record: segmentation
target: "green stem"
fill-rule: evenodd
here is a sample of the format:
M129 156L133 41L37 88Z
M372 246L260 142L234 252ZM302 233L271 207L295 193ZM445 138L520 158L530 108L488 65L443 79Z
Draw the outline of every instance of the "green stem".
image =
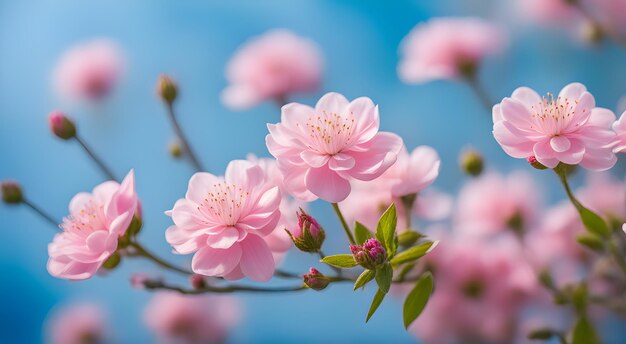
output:
M334 210L341 223L342 226L347 236L350 243L354 245L356 244L356 242L352 233L344 217L341 212L338 204L336 203L331 203Z
M558 166L554 169L555 172L558 176L560 181L564 188L567 195L571 202L578 211L580 211L582 207L583 208L584 208L581 203L577 200L570 187L568 182L566 173Z
M158 265L166 269L182 274L186 275L190 275L194 274L193 272L173 265L166 261L156 256L147 250L140 244L136 242L132 242L128 245L136 249L136 256L140 256L152 261Z
M161 281L151 281L145 284L146 289L153 290L169 290L178 292L182 294L193 294L216 293L250 292L269 293L291 292L300 291L308 289L307 287L303 285L283 287L259 287L251 286L233 285L221 287L213 286L208 285L199 289L187 289L179 286L169 285Z
M487 92L480 82L475 74L471 74L473 75L466 76L465 79L481 103L489 113L491 115L492 108L494 104Z
M298 279L301 280L302 278L302 276L298 274L285 271L278 269L276 269L274 273L274 276L284 278L294 279Z
M626 261L625 261L623 256L621 255L617 246L613 240L611 240L608 244L608 248L609 252L613 258L616 262L616 263L622 271L625 277L626 275Z

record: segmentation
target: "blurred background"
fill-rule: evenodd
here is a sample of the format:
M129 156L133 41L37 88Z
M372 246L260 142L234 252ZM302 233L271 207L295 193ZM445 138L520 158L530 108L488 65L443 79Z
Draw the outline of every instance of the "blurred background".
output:
M88 2L76 0L36 1L0 1L0 179L18 179L30 199L59 219L67 213L67 203L76 192L90 190L104 178L77 145L56 139L48 132L47 113L58 108L74 118L83 136L120 177L134 167L137 178L137 188L143 204L144 228L141 237L147 247L182 264L191 258L169 255L170 248L164 239L164 231L172 221L162 213L184 194L193 169L186 163L171 159L166 150L173 133L154 88L159 73L168 73L179 83L180 99L176 102L180 121L205 167L220 175L230 160L244 158L249 153L269 157L265 144L266 123L279 121L280 112L275 103L267 102L246 111L235 112L223 106L219 95L226 85L224 68L237 47L250 38L274 28L285 28L319 43L326 64L319 92L291 99L313 105L325 91L338 91L351 99L367 95L380 105L382 130L398 132L409 149L424 144L434 147L442 157L442 169L435 187L453 194L465 180L457 166L458 153L469 145L483 152L489 169L506 171L527 166L525 161L508 158L493 138L491 117L464 82L439 81L415 86L403 84L396 75L399 42L419 22L438 16L479 16L503 25L511 39L505 54L487 60L478 76L495 102L524 84L542 93L557 92L569 82L582 81L595 96L597 105L615 110L626 89L625 51L609 43L588 47L563 29L529 26L514 17L509 1L466 0L354 1L132 1ZM47 247L55 230L24 207L0 206L0 343L35 343L43 340L46 315L59 304L89 300L104 306L117 343L153 342L154 338L142 322L143 310L152 294L131 288L127 279L135 271L159 271L148 262L129 260L107 276L80 282L70 282L53 278L46 271ZM229 338L229 342L346 342L383 340L396 343L415 341L402 327L400 300L387 300L368 324L363 323L374 290L353 293L349 287L333 286L322 292L270 295L242 294L244 319ZM96 107L66 103L54 93L51 74L61 54L74 44L100 37L112 38L122 47L127 68L119 86L106 102ZM344 249L344 239L327 203L313 203L311 210L327 229L327 253L337 253ZM291 251L285 269L303 272L316 263L316 258ZM535 173L550 201L564 198L551 174ZM620 165L612 171L622 177L625 169Z

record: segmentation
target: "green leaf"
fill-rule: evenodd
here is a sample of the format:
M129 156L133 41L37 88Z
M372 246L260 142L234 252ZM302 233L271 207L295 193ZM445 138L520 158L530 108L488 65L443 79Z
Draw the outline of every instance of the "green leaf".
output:
M424 236L420 233L409 229L398 235L398 241L399 245L404 246L412 246L418 240Z
M376 238L384 245L387 250L388 256L391 257L395 254L397 247L397 240L396 233L397 219L396 208L393 202L389 207L383 214L380 218L377 227L376 234Z
M427 242L410 248L397 254L397 255L392 258L390 262L394 265L398 265L416 260L420 258L433 249L437 246L438 241L434 242Z
M379 289L378 289L375 295L367 315L366 322L367 323L371 317L375 312L378 308L382 302L386 294Z
M372 236L371 232L364 225L357 221L355 227L355 231L356 241L358 245L362 245L366 240L371 238Z
M404 303L403 315L404 325L406 329L414 322L424 309L433 290L433 278L431 272L427 272L417 281L415 286L408 295Z
M376 275L376 271L372 270L366 270L361 273L361 274L357 279L354 285L354 289L352 290L355 290L364 286L369 282L374 279L375 275Z
M389 290L392 283L393 275L393 269L389 263L386 263L376 271L376 281L379 287L382 292L387 293Z
M572 339L572 344L599 344L600 340L594 328L592 323L585 317L580 317L574 327Z
M354 267L358 265L354 258L351 254L339 254L337 255L327 256L320 261L332 266L342 268L350 268Z
M599 215L581 205L577 206L582 221L588 231L592 233L600 236L605 237L611 234L611 232L606 223Z
M600 252L604 250L604 243L601 238L594 234L590 233L582 233L584 234L580 234L576 237L576 241L580 244L594 251Z

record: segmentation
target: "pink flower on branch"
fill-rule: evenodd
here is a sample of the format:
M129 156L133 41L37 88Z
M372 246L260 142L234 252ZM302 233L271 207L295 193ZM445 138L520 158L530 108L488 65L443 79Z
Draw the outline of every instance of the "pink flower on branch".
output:
M63 96L71 99L96 101L108 95L121 77L124 63L121 51L115 42L105 39L97 39L74 46L62 55L54 72L54 84L58 92Z
M60 278L80 280L89 278L94 275L109 257L117 250L119 238L125 234L133 218L139 211L140 204L135 188L135 177L132 169L120 184L114 181L107 181L95 187L92 193L79 193L72 199L69 205L70 215L64 219L60 227L63 231L56 235L48 247L49 258L47 266L49 273L54 276Z
M166 230L166 239L174 248L176 253L183 254L195 253L192 262L192 270L196 273L208 276L219 276L231 280L240 279L246 276L255 281L267 281L272 277L275 267L275 262L270 249L264 238L272 233L277 226L281 216L280 208L281 196L279 188L267 183L262 168L246 160L234 160L229 163L224 177L218 177L209 173L199 172L191 177L185 198L177 201L173 209L165 213L173 218L174 225Z
M378 107L367 97L358 98L350 102L339 93L328 93L319 100L314 108L298 103L290 103L281 108L281 122L277 124L268 124L269 134L266 138L266 143L270 152L277 160L279 168L283 175L285 188L297 198L308 201L319 198L334 203L342 201L349 195L351 189L350 180L372 180L383 174L395 161L402 148L402 139L395 134L379 131L379 116Z
M308 39L302 38L287 30L273 30L244 44L236 53L227 66L226 76L230 84L222 93L222 101L229 107L235 109L246 109L268 99L274 99L283 103L286 97L294 93L314 91L319 85L322 71L322 58L318 46Z
M472 74L481 61L487 56L496 54L502 50L505 43L505 38L501 30L495 26L478 18L435 18L425 23L418 24L403 40L400 47L401 58L398 67L398 74L405 83L417 84L439 79L454 79Z
M597 171L610 169L616 163L616 158L611 149L616 134L610 129L616 117L610 110L596 107L594 98L581 83L573 83L564 87L556 98L550 94L543 98L530 88L522 87L515 90L512 95L493 107L493 135L506 153L515 158L526 158L533 156L542 164L550 168L556 167L560 162L571 165L580 165L588 169Z

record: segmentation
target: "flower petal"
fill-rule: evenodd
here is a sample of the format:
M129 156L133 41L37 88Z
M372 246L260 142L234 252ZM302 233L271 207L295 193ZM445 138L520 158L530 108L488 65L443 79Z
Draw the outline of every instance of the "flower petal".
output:
M570 149L571 144L569 139L567 137L563 136L555 136L550 139L550 144L552 148L555 152L564 152Z
M219 249L226 249L231 247L238 240L239 236L239 232L236 228L232 227L225 227L220 233L207 236L206 244L211 247Z
M239 263L242 256L242 248L239 243L235 243L230 248L224 249L218 249L206 246L202 248L194 254L192 261L192 270L196 273L208 276L223 276L231 272Z
M325 112L330 114L331 113L342 114L350 103L344 96L338 93L334 92L329 92L320 98L315 107L316 113L321 113Z
M266 242L257 235L249 234L240 244L242 247L242 251L240 266L242 273L254 281L264 282L270 280L275 270L275 263L270 250Z
M335 172L326 167L320 168L310 168L306 173L305 178L305 182L307 189L320 198L332 203L336 203L345 199L350 194L350 183Z

